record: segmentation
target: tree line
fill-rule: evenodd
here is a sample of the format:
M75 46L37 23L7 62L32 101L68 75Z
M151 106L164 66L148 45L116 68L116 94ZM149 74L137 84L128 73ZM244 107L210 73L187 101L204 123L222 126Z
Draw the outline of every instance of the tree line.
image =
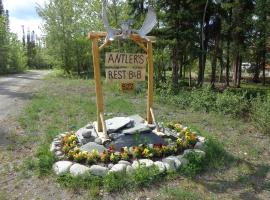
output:
M130 0L124 1L112 0L107 3L111 27L113 27L130 17L135 19L134 28L139 27L142 23L149 6L154 7L158 15L158 24L151 34L157 36L157 41L155 45L155 80L158 87L166 82L176 90L181 86L181 82L188 79L190 85L202 86L207 80L213 88L219 81L227 86L231 85L236 87L240 87L242 76L242 62L252 63L251 71L253 81L265 83L265 66L269 58L269 50L270 0L200 0L196 1L184 0ZM101 10L101 2L96 0L52 0L43 6L39 6L37 10L44 21L44 29L46 33L45 43L47 51L53 65L63 68L66 73L76 72L80 76L88 73L91 68L91 44L86 40L87 32L103 30L100 14ZM131 43L118 41L113 44L113 49L125 51L138 51ZM170 77L167 72L171 71Z
M26 67L26 58L23 51L23 48L16 35L10 32L9 21L9 11L4 9L4 4L3 6L2 0L0 0L0 74L12 72L23 71Z
M4 6L2 0L0 0L0 74L13 73L23 71L28 68L34 69L47 68L51 65L50 64L48 57L41 38L36 35L34 31L30 32L29 28L25 35L25 30L22 24L22 30L23 36L20 41L17 35L11 32L10 30L9 11L4 9Z

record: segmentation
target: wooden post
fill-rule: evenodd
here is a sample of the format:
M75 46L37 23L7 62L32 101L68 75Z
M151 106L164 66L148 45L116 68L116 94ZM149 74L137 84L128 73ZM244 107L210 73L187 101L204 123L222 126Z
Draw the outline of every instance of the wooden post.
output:
M100 72L100 59L98 43L98 37L93 37L92 39L91 37L92 43L92 50L93 60L94 70L95 86L96 96L97 114L97 126L98 132L103 132L102 123L100 115L104 110L103 103L103 99L101 83Z
M147 105L147 120L148 124L153 124L153 119L150 108L151 109L153 105L153 56L152 47L152 43L153 42L149 41L147 43L147 49L148 67L148 88Z

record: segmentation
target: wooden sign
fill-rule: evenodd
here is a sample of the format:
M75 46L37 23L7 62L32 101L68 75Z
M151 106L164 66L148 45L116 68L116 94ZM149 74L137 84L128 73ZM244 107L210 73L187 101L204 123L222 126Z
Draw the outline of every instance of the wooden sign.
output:
M122 53L106 53L105 63L106 69L106 79L107 81L128 82L145 81L146 68L147 62L147 56L144 54Z
M145 80L145 69L148 64L148 78L147 101L147 120L148 124L153 124L153 112L151 112L153 104L153 56L152 45L155 41L155 37L147 36L147 39L142 37L137 34L132 34L128 37L131 40L143 49L147 54L138 54L116 53L107 53L105 62L106 68L106 75L107 79L112 80L120 80L126 82L123 85L124 89L131 89L135 85L128 84L127 81L132 82L140 80ZM96 127L98 136L100 137L103 143L109 140L109 136L108 136L104 118L104 105L103 94L101 84L100 59L100 52L107 46L111 44L111 41L105 39L105 43L100 46L98 44L100 39L103 39L107 37L108 33L104 32L90 32L88 36L92 43L92 51L94 71L97 111L97 127ZM116 37L120 37L119 33Z
M135 89L134 83L121 83L121 90L124 91L130 91L134 90L134 87Z
M146 67L147 63L147 58L146 54L142 54L124 53L106 53L105 60L105 66L108 67Z

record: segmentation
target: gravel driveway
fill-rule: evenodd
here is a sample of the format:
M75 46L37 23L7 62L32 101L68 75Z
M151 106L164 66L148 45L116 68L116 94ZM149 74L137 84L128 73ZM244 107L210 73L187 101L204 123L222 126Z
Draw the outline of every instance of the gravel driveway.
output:
M24 104L34 91L37 89L41 82L42 78L50 72L44 70L40 71L36 70L32 70L25 73L4 76L0 76L0 146L1 146L7 143L6 138L9 132L10 128L10 123L11 125L10 118L12 116L17 116Z

